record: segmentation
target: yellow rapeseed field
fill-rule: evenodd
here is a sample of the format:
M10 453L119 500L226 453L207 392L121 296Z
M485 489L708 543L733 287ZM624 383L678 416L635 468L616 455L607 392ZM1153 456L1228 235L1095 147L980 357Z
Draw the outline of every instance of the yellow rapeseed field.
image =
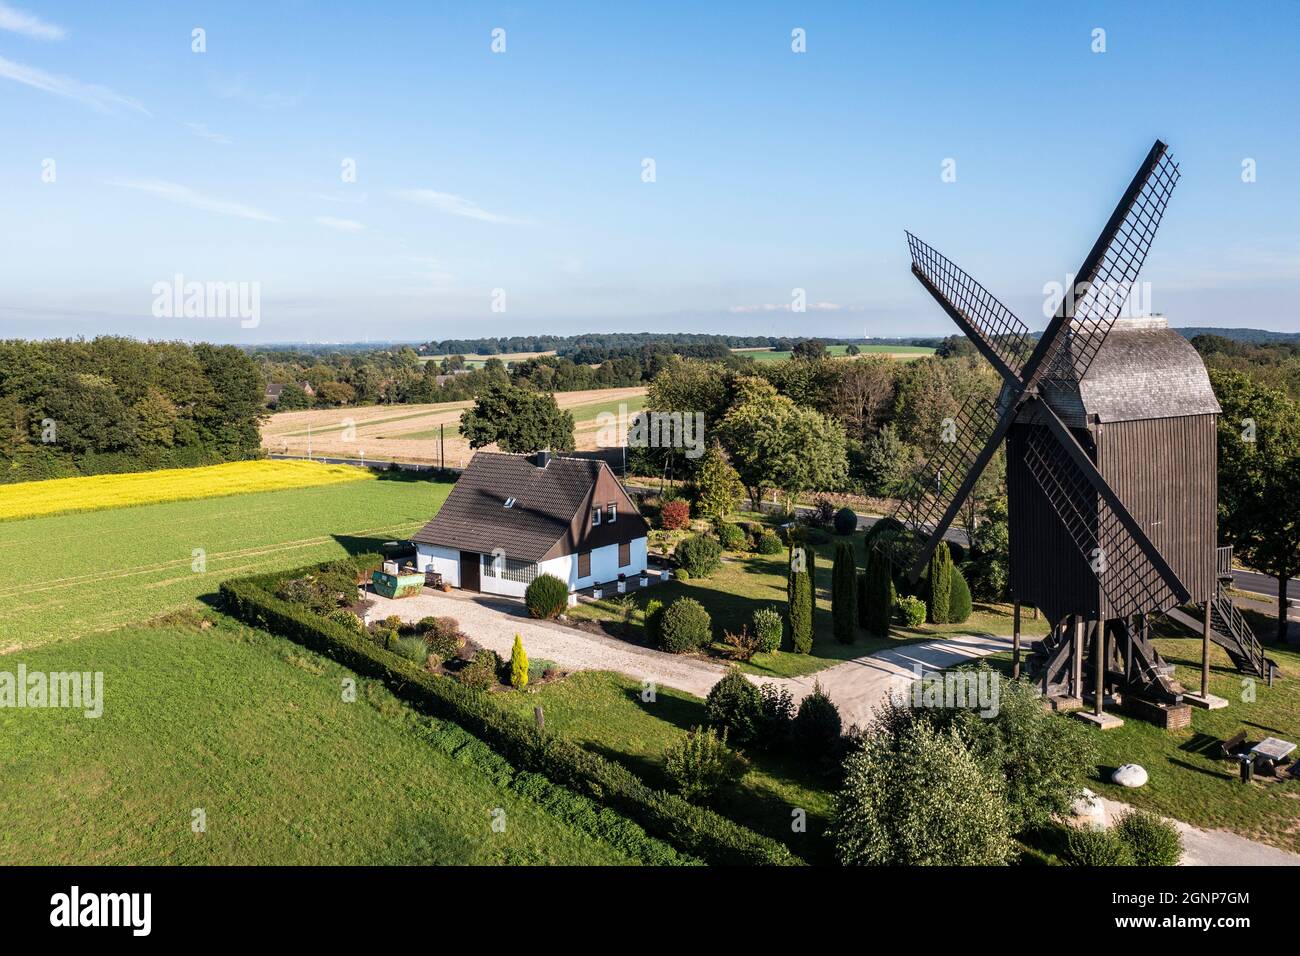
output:
M0 521L79 511L89 511L137 505L335 484L375 478L370 470L346 465L330 465L304 461L257 460L236 462L204 467L47 480L0 486Z

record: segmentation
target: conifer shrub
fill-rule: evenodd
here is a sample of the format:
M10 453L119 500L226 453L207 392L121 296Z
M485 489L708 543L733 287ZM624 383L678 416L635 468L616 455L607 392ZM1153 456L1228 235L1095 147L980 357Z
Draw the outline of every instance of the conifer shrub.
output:
M531 617L541 619L551 619L561 614L567 607L569 591L567 583L552 574L542 574L535 578L527 587L525 593L525 604Z
M858 589L855 557L852 545L847 542L840 542L836 544L832 573L832 613L833 633L840 643L851 644L856 636L857 620L857 599Z
M529 680L529 661L520 636L516 633L512 649L510 669L510 685L518 690L525 688Z

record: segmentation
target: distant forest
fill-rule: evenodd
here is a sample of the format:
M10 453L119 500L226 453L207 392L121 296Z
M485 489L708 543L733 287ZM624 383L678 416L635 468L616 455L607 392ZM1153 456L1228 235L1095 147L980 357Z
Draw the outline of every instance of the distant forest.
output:
M260 456L259 420L265 383L256 363L244 350L231 346L171 342L147 343L120 337L103 337L92 340L0 341L0 482L194 466Z
M553 351L562 356L585 354L615 355L632 354L646 348L662 351L666 345L681 354L697 354L695 350L713 349L715 354L719 351L742 348L766 348L783 351L789 350L808 337L746 336L690 333L589 333L567 336L552 335L493 337L431 341L422 347L424 354L496 355L513 353ZM823 338L819 339L826 344L882 344L935 346L942 338L906 339Z

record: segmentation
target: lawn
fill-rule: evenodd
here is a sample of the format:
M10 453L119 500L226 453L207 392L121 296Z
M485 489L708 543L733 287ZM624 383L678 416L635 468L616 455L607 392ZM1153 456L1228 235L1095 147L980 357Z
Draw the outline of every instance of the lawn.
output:
M192 619L181 616L163 626L120 630L3 657L5 669L103 671L105 710L97 720L69 710L0 708L0 802L6 812L0 836L0 865L235 864L267 865L366 864L433 865L460 864L630 864L645 859L647 847L673 857L673 852L616 816L515 770L457 727L414 714L378 683L359 680L354 702L344 701L343 682L354 673L282 639L218 618L217 626L201 631ZM205 833L191 829L195 809L205 812ZM493 813L504 810L504 832L493 829ZM632 840L611 839L609 828L632 834Z
M663 753L665 748L705 721L702 699L668 688L658 688L654 702L642 702L640 683L623 675L604 672L581 672L527 694L500 694L493 697L506 709L531 718L534 706L542 706L547 728L630 768L653 786L669 787L663 768ZM831 811L831 795L820 777L792 756L751 753L750 765L742 780L722 792L712 806L724 815L782 842L810 863L831 862L831 846L823 835ZM807 816L807 832L795 833L791 824L794 809L803 809Z
M0 522L0 653L131 624L215 592L221 580L235 575L318 562L410 534L436 513L451 485L373 473L347 466L335 466L347 475L368 478L337 484ZM285 462L315 470L322 466ZM258 462L263 468L282 463Z
M835 539L815 546L816 556L817 607L814 617L815 636L812 652L806 656L785 650L773 654L761 653L740 666L749 673L777 678L811 674L840 662L908 642L932 639L950 634L986 633L1009 636L1012 629L1011 609L1007 606L976 604L971 618L961 625L927 625L916 628L894 626L889 637L873 636L860 629L853 644L842 644L834 639L831 610L831 579ZM788 558L785 552L777 555L725 554L722 569L707 578L668 581L634 597L638 605L633 621L638 638L643 634L644 604L652 598L668 603L685 595L696 599L711 613L716 637L726 631L735 632L750 623L755 609L770 605L785 613ZM573 617L616 624L622 620L613 596L600 601L582 603L568 613ZM1034 620L1030 611L1022 615L1022 634L1046 634L1046 620ZM861 562L861 536L850 538ZM612 627L610 633L621 634L621 627Z
M1210 692L1231 701L1227 708L1211 711L1193 708L1191 728L1171 732L1125 714L1123 727L1094 734L1102 755L1097 776L1087 785L1105 796L1169 816L1199 827L1224 829L1295 852L1300 852L1300 781L1260 779L1251 784L1241 784L1236 763L1218 759L1217 742L1244 730L1252 743L1271 735L1295 741L1300 733L1300 652L1268 645L1266 654L1276 660L1282 673L1272 689L1237 672L1223 650L1211 644ZM1175 665L1177 678L1188 691L1200 691L1201 640L1157 637L1155 644L1164 658ZM1139 789L1127 789L1108 782L1114 768L1133 761L1148 770L1149 782ZM1255 701L1242 700L1248 680L1253 687ZM1000 655L995 663L1007 669L1010 656Z
M111 474L0 485L0 521L30 518L64 513L92 511L176 501L211 498L267 491L321 486L374 479L374 475L364 470L342 465L327 465L314 462L256 460L227 463L213 466L121 474Z

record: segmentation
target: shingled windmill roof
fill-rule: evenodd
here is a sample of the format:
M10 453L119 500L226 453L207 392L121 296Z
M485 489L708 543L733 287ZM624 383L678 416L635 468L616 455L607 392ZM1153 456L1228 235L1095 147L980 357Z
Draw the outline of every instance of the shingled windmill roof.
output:
M1161 316L1117 320L1081 382L1075 383L1053 381L1044 385L1043 396L1067 425L1083 428L1092 415L1104 423L1220 413L1221 409L1213 393L1204 364L1195 349L1182 335L1168 328Z

